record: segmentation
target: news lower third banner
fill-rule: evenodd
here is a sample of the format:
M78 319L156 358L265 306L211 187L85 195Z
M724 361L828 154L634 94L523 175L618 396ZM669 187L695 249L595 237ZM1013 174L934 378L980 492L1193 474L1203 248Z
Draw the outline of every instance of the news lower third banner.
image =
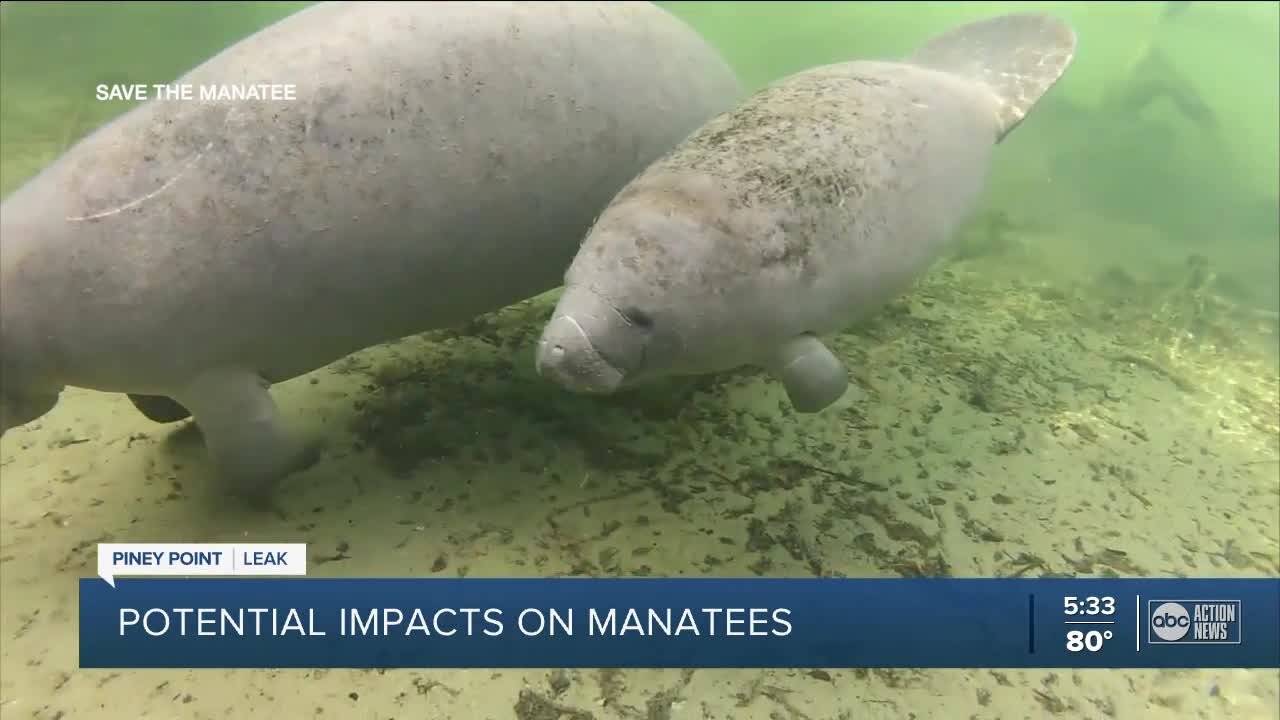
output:
M510 668L610 667L1211 668L1280 668L1280 579L584 579L330 579L291 577L305 574L305 545L108 546L100 546L100 578L80 580L80 667L85 668ZM235 577L120 577L176 573Z

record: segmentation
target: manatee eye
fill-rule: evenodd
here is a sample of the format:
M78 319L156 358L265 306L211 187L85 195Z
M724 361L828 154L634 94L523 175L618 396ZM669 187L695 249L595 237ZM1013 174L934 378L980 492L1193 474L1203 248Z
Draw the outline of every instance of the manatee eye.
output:
M628 323L643 329L650 329L653 325L653 320L651 316L635 307L627 307L619 310L619 312Z

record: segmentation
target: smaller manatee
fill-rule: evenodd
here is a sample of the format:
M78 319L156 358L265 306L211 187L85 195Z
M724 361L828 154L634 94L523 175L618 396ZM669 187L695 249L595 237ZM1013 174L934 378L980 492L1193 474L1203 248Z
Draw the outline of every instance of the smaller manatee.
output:
M745 365L762 366L782 382L794 408L816 413L842 397L848 384L846 368L819 337L844 329L903 291L936 259L981 192L993 147L1017 126L1073 60L1077 37L1063 21L1039 14L1012 14L964 25L934 39L904 62L852 62L819 67L784 78L710 121L622 189L593 225L565 276L565 289L540 340L536 360L538 373L571 390L605 395L649 378L717 372Z

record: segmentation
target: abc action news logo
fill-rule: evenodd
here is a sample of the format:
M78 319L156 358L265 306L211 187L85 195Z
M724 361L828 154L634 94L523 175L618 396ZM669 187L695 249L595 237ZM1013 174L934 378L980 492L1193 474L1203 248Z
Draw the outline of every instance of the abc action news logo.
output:
M1237 600L1149 600L1148 605L1148 644L1240 644L1242 636L1241 602Z

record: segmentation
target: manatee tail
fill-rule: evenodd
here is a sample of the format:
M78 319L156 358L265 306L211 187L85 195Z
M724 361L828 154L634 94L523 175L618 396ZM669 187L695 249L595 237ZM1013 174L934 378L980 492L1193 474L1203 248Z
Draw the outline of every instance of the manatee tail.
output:
M1006 15L962 25L932 39L907 60L912 63L972 79L988 87L1000 101L998 138L1002 139L1020 123L1035 104L1059 79L1073 60L1077 43L1076 33L1063 21L1048 15L1019 13Z

